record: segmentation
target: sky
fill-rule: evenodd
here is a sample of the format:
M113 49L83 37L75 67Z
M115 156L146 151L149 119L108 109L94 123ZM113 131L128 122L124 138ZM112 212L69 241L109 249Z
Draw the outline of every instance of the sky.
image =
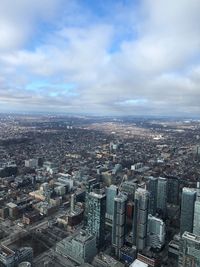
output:
M0 111L57 112L98 115L119 115L200 116L200 0L194 0L41 0L1 0L0 19Z

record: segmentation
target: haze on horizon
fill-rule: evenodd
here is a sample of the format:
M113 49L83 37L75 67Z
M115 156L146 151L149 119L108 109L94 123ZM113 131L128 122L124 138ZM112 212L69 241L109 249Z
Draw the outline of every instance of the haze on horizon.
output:
M200 116L200 111L200 11L200 0L108 0L104 1L94 0L2 0L0 12L0 111L29 111L79 113L106 115L167 115Z

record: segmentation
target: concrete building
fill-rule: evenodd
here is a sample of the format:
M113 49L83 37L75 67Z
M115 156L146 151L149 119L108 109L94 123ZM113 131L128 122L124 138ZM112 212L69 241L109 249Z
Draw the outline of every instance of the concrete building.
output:
M112 185L106 188L106 218L112 221L114 213L114 198L117 196L118 192L118 187L114 185Z
M0 265L8 267L14 267L15 261L15 252L12 250L2 245L0 247Z
M191 233L187 232L184 232L183 236L182 234L182 239L180 245L179 263L179 267L199 267L200 265L200 237Z
M147 239L147 233L148 213L149 193L147 190L140 188L138 188L135 193L135 205L133 219L133 245L135 245L136 246L138 250L142 250L146 247Z
M13 219L16 219L18 215L18 206L14 203L10 202L9 204L8 202L6 206L8 207L9 214L9 217Z
M125 265L115 259L108 255L103 253L98 253L100 254L96 255L92 263L94 267L122 267Z
M112 237L112 245L115 249L115 253L118 258L120 257L120 248L124 245L125 241L125 237L126 231L125 226L126 228L126 212L127 196L123 195L124 194L119 194L118 196L114 198L114 214L113 218Z
M14 251L5 246L1 245L0 248L0 266L10 267L14 267L19 265L18 264L24 261L28 261L27 260L31 262L33 258L33 249L30 247L24 247L17 249Z
M15 252L15 263L20 263L26 261L32 262L33 256L33 249L30 247L24 247L17 249Z
M25 167L30 168L37 168L38 166L38 159L28 159L30 160L25 160Z
M150 257L146 255L144 255L140 253L137 254L137 259L144 263L148 265L148 267L159 267L161 266L161 262L158 256L158 259L156 256L155 258L151 256L153 255L150 256Z
M152 247L153 248L161 249L164 245L165 241L166 229L165 224L162 219L157 218L149 214L148 217L148 224L147 237L148 235L147 242L148 246Z
M156 214L157 204L157 192L158 182L158 178L150 176L150 178L149 176L146 184L146 187L149 192L149 214L155 215Z
M160 177L158 178L157 195L157 210L162 212L163 216L166 216L167 208L167 179L165 178Z
M87 262L91 262L97 252L96 245L96 237L82 230L82 231L75 236L73 237L71 236L64 239L56 244L56 251L60 254L64 256L68 257L78 264L86 263Z
M180 226L180 231L181 235L186 231L192 233L193 231L194 210L194 209L196 197L196 189L190 188L188 188L184 187L182 193L181 209Z
M105 194L98 194L94 192L90 192L87 199L88 203L88 220L87 225L88 231L91 235L95 235L97 239L97 246L100 247L104 244L105 226L105 222L106 202L106 198Z
M169 243L168 248L168 256L169 258L173 258L177 263L178 266L179 251L180 242L175 240L171 240Z

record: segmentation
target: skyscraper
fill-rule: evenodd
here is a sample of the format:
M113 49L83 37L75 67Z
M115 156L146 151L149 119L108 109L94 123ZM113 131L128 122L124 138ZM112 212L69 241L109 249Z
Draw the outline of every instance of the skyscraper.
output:
M192 233L193 231L193 225L194 213L194 209L196 197L196 189L190 188L186 188L185 186L182 191L181 211L180 224L180 232L181 236L185 231Z
M104 244L105 226L105 220L106 202L106 198L105 194L98 194L94 192L90 192L88 195L88 219L87 226L89 234L95 235L97 239L97 246L100 247Z
M107 217L110 221L111 220L113 219L114 211L114 198L117 196L118 192L118 187L114 185L109 186L111 187L106 188L106 219Z
M99 189L100 188L100 184L98 183L96 179L92 179L88 181L87 181L86 185L86 189L85 204L85 213L84 211L85 222L87 222L88 212L88 197L89 193L93 191L93 189L97 189L97 188Z
M182 236L182 239L180 245L179 263L179 267L199 267L200 265L200 236L198 236L188 232L184 232Z
M159 177L158 179L157 196L157 210L160 210L162 212L163 216L165 216L167 211L167 179L165 178Z
M115 249L115 253L117 257L120 257L119 252L120 252L120 248L124 245L125 241L125 236L126 230L125 232L126 220L126 212L127 196L126 196L123 194L119 194L118 196L114 198L114 214L113 218L112 237L112 245Z
M135 193L135 203L133 219L133 244L138 248L136 249L141 250L145 248L146 247L147 239L147 233L148 213L148 207L149 197L149 193L147 190L140 188L138 188Z
M168 185L167 188L167 202L173 204L177 205L179 201L179 179L176 177L168 177L167 180Z
M194 216L193 229L193 233L196 235L200 236L200 184L198 181L197 188L197 194L195 203L194 212Z
M149 178L148 176L147 185L147 189L149 193L149 214L155 215L157 207L157 193L158 179L154 177L150 176Z

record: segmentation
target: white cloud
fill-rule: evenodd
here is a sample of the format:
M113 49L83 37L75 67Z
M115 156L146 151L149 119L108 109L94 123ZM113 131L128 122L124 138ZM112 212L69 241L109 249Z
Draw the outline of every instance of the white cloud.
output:
M0 32L3 41L0 46L0 69L3 76L2 89L0 93L0 99L9 102L9 96L18 108L29 99L29 109L43 106L45 110L53 107L72 112L82 112L84 105L88 113L115 114L176 114L200 114L199 102L200 98L199 82L200 78L200 59L199 55L200 41L200 19L199 15L200 7L200 0L157 0L153 1L143 0L138 7L120 5L113 5L113 15L110 9L102 19L88 10L79 14L80 10L85 10L77 0L74 4L64 5L64 1L29 1L21 0L12 6L10 1L5 1L0 18L5 21L0 28ZM29 92L25 90L27 84L43 79L56 84L67 83L74 83L76 87L76 94L72 95L66 94L57 95L46 88L41 92ZM54 25L53 30L44 30L44 35L42 39L35 36L44 21L50 25ZM35 42L34 48L28 50L26 45L31 36ZM67 9L63 12L60 8L63 5ZM24 21L29 23L28 28Z

